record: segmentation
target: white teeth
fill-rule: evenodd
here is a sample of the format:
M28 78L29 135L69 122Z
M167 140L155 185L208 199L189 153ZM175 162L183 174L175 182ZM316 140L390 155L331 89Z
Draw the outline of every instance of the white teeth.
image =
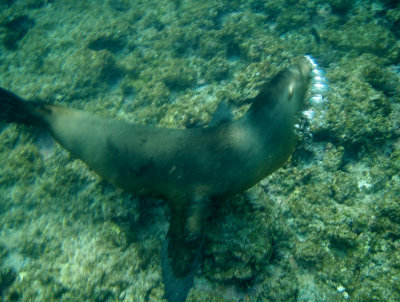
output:
M325 84L327 85L327 81L325 76L320 75L316 75L312 78L312 82L314 83L318 83Z
M329 91L329 87L327 84L323 83L313 83L311 89L311 91L313 95L310 100L314 99L313 98L313 97L318 96L323 97Z
M325 100L322 95L315 95L310 98L310 102L313 104L320 104L324 102L325 102Z
M312 77L311 86L311 96L309 99L309 107L301 113L309 122L313 129L322 126L324 122L326 112L327 94L329 90L329 86L328 82L326 78L326 74L318 65L314 59L310 55L305 55L306 59L308 60L312 67L311 73Z
M313 86L313 88L317 90L324 90L328 87L327 86L326 84L317 82L318 83L314 83Z
M306 110L302 112L305 117L309 119L311 119L315 116L315 112L312 110Z
M313 67L314 68L318 67L317 66L317 65L314 59L309 55L305 55L305 57L310 63Z
M319 76L325 78L325 72L323 70L319 69L320 68L316 65L312 67L315 68L312 71L312 76L314 77Z
M325 102L326 101L325 97L327 93L329 90L329 85L328 85L325 73L322 69L320 69L318 65L314 59L309 55L305 56L308 61L309 61L313 68L311 72L312 73L312 77L311 90L312 96L309 101L313 104L320 104Z

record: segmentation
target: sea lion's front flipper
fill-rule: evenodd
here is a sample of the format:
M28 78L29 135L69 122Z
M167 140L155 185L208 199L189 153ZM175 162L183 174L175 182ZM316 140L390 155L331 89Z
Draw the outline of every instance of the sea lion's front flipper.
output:
M165 298L170 302L184 302L191 287L193 282L194 275L200 265L202 252L204 222L207 217L207 211L209 204L208 198L196 198L188 207L184 207L179 203L180 207L171 205L171 220L169 230L163 244L161 261L163 281L165 290Z
M208 126L209 127L217 126L217 125L233 121L234 120L234 116L233 115L232 110L228 103L224 101L222 101L218 104L217 108L214 113Z

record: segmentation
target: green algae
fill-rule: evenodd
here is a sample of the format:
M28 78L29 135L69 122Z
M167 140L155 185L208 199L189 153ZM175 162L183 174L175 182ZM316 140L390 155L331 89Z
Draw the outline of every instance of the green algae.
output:
M3 44L6 48L10 50L14 50L18 47L18 43L27 33L30 28L34 26L34 21L28 17L23 15L13 17L11 20L0 20L0 26L5 29L5 33L3 39Z
M221 217L207 234L209 243L205 251L206 257L203 269L204 274L211 279L218 281L231 282L235 282L240 285L255 279L260 272L264 270L272 254L272 243L274 239L274 233L273 220L271 216L271 211L263 198L266 198L255 188L248 192L249 196L246 198L257 200L258 207L241 198L233 198L222 204L220 209L217 214L217 217ZM235 224L227 223L236 220ZM251 218L246 216L251 214Z
M324 300L395 301L400 299L399 208L400 182L399 77L400 49L398 40L399 6L385 9L386 2L312 1L263 1L173 2L137 1L135 8L127 1L109 0L103 6L80 2L24 1L0 1L1 85L29 98L38 98L133 121L180 128L207 125L219 101L228 101L237 118L244 113L261 85L294 57L311 53L327 72L330 85L326 112L310 125L289 163L248 192L221 203L214 220L209 223L202 272L197 276L188 301L277 301ZM0 235L0 286L3 296L9 300L62 301L90 300L109 301L162 301L163 292L159 256L167 225L164 207L160 202L143 210L140 204L148 202L117 191L56 145L45 159L36 134L26 127L1 125L0 144L0 221L2 228ZM19 20L34 20L34 25L16 30L8 22ZM321 37L319 42L312 36L310 23Z

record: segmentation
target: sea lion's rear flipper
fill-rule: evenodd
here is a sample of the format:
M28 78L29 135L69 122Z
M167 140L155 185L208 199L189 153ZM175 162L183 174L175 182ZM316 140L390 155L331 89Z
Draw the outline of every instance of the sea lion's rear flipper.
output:
M201 240L190 242L182 242L178 239L167 235L162 248L162 255L161 259L163 280L165 292L164 298L171 302L184 302L193 283L194 274L200 265L202 242Z
M165 290L165 298L170 302L184 302L192 285L194 276L200 265L202 253L204 222L207 216L209 202L207 198L198 198L187 208L182 209L177 207L171 208L171 220L169 230L165 240L163 244L161 261L163 281Z
M13 123L13 122L22 124L31 125L42 126L44 123L43 115L46 111L46 105L34 102L30 102L26 101L20 97L0 87L0 120L9 123Z

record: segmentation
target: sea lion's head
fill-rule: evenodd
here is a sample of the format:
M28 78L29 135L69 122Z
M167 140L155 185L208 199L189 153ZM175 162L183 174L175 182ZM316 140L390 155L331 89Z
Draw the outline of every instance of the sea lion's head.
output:
M306 58L301 58L294 64L280 73L274 78L273 82L276 82L272 85L275 89L274 94L278 103L283 106L287 107L288 113L291 112L296 115L302 111L303 109L306 98L306 94L308 90L312 76L311 72L312 66Z
M297 119L304 107L305 97L311 82L312 75L311 71L313 67L306 57L302 57L293 64L278 73L270 82L265 84L261 89L259 94L256 98L251 109L253 117L256 119L277 119L276 115L289 117L290 121L293 118Z

